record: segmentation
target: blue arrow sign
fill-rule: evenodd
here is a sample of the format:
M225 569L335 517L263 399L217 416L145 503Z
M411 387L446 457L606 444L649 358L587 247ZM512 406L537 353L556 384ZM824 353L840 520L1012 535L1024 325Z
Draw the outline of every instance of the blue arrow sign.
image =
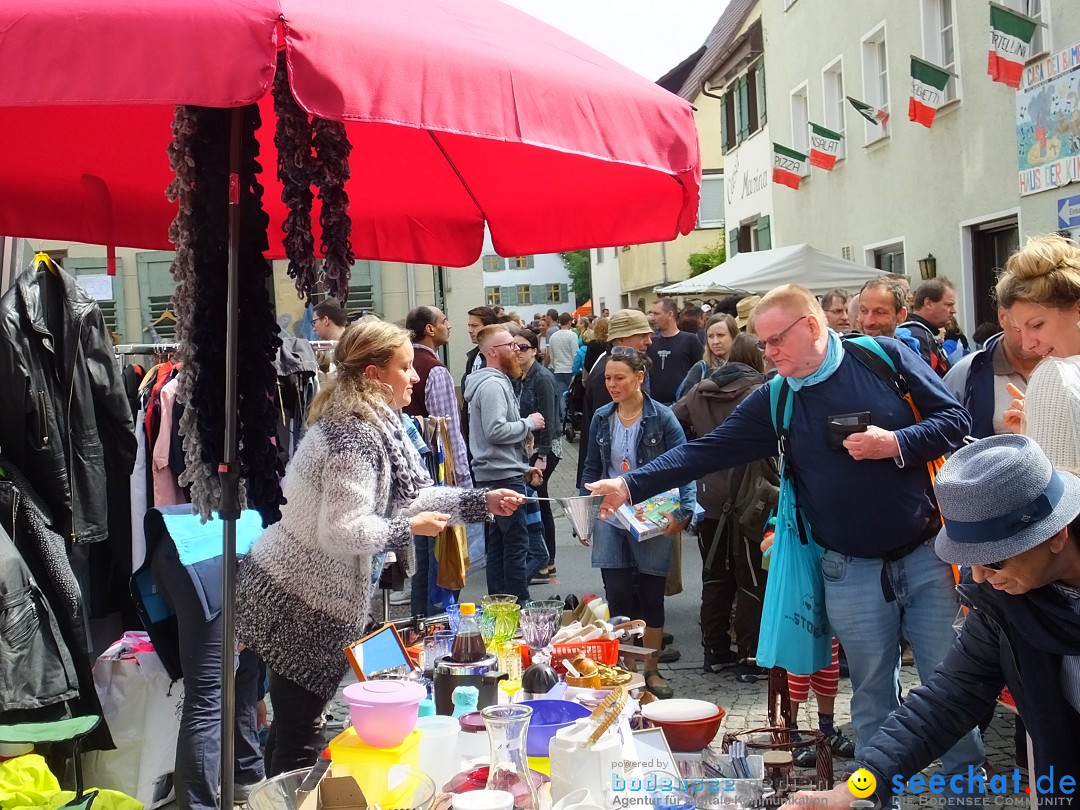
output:
M1058 199L1058 227L1062 229L1070 228L1080 226L1080 195L1068 197Z

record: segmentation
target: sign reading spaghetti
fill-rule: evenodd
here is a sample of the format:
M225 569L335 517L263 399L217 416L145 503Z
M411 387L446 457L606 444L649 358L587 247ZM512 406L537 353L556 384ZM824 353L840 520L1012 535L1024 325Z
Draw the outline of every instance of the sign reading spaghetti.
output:
M1024 67L1016 100L1017 151L1019 171L1018 182L1020 196L1025 196L1080 181L1080 43Z

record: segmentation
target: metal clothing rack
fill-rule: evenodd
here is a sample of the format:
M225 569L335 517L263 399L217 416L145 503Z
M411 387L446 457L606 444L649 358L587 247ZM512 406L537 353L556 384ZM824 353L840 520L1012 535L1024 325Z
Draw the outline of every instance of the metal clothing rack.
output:
M180 348L178 343L142 343L138 344L118 344L113 347L114 353L118 355L140 355L163 354L176 351ZM336 347L338 340L316 340L308 342L314 351L328 351Z

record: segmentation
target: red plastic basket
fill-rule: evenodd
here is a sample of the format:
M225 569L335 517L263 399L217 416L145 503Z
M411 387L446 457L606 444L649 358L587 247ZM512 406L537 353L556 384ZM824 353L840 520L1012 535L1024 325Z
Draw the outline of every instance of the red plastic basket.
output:
M584 654L598 663L610 666L617 665L619 658L619 641L615 639L602 639L586 642L582 642L554 645L551 665L561 674L566 674L564 661L575 657L580 654ZM531 649L524 643L521 647L521 654L524 667L531 666Z

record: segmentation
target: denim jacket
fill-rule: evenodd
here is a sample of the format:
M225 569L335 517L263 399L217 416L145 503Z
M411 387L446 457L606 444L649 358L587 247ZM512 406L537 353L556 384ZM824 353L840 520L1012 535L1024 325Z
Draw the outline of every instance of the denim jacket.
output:
M652 461L669 450L686 442L683 430L671 409L655 401L646 394L643 403L642 425L637 448L637 462L639 467ZM612 422L617 418L616 403L611 402L596 410L590 426L587 454L582 474L582 481L590 483L606 477L611 454ZM679 489L681 518L685 519L693 516L696 504L696 483L692 480ZM588 494L584 487L580 494Z

